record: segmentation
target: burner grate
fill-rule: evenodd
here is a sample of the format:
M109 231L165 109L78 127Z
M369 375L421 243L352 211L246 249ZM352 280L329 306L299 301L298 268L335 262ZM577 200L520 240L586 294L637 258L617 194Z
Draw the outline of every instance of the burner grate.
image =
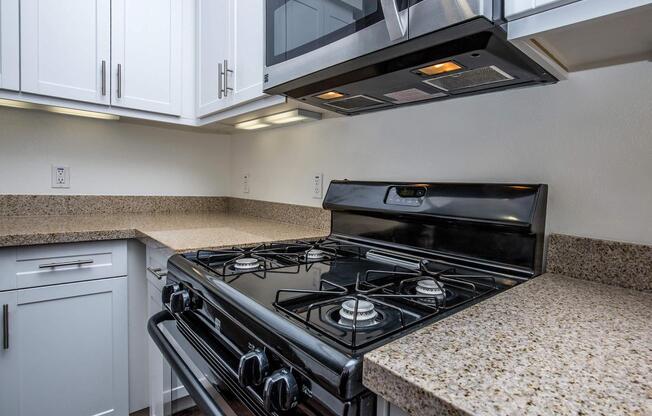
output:
M194 260L217 275L222 277L239 275L246 273L263 274L272 270L279 273L298 273L300 266L319 262L332 261L340 258L351 257L360 258L364 254L361 247L332 240L304 241L300 240L293 243L283 244L263 244L252 247L235 247L223 250L199 250L194 256ZM283 271L278 270L289 266L297 266L296 270L290 269Z
M428 269L428 262L421 260L419 270L407 271L396 268L392 270L369 270L362 275L358 274L354 285L347 287L322 279L318 290L288 289L278 290L273 305L276 309L341 345L352 349L361 348L439 315L498 290L495 279L491 275L457 273L454 268L435 272ZM383 319L375 325L359 322L361 303L367 308L370 303ZM332 317L337 307L346 302L353 313L351 323L348 328ZM432 280L432 284L446 295L417 293L408 290L424 279Z

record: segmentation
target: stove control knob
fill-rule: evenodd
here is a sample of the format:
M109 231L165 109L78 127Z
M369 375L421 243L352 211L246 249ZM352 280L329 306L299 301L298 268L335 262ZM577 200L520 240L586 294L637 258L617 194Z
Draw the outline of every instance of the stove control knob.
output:
M269 371L269 363L266 354L260 350L253 350L242 356L239 363L238 374L240 384L244 386L257 386L261 384Z
M173 293L170 298L170 310L174 313L180 313L189 310L190 306L190 293L186 290L180 290Z
M295 407L298 403L299 391L299 387L295 378L288 369L282 369L274 372L266 379L263 391L263 397L265 408L269 412L273 411L282 412L288 411Z
M179 284L173 283L175 284L169 284L165 285L162 289L162 302L165 303L169 303L172 295L175 292L179 291L181 288Z

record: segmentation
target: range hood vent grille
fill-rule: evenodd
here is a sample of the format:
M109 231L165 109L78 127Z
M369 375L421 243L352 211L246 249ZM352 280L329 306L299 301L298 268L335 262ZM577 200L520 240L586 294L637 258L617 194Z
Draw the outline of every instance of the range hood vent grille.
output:
M423 82L440 89L444 91L452 91L506 81L512 80L515 78L508 74L496 66L488 66L431 79Z
M363 95L357 95L353 96L326 103L324 104L341 110L353 112L354 111L358 111L387 104L386 102L370 97Z

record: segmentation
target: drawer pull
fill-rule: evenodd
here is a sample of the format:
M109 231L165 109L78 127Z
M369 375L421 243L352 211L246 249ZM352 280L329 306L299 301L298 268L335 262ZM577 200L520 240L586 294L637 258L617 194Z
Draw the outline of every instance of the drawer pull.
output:
M9 349L9 306L8 304L4 304L2 308L3 315L2 319L3 323L3 349Z
M90 259L85 259L83 260L79 260L64 262L51 263L43 264L39 265L39 269L53 268L71 266L80 266L94 263L94 260Z
M152 274L158 279L160 280L167 276L167 271L162 271L162 269L161 268L157 268L147 267L147 271L148 271Z

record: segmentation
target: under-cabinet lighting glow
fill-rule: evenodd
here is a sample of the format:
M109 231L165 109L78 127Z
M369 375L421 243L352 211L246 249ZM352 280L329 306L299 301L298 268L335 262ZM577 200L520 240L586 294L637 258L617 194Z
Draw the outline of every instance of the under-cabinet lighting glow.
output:
M274 124L284 124L302 121L321 120L321 114L300 109L296 109L289 111L268 116L264 118L265 121Z
M252 120L235 124L234 128L248 130L253 130L268 127L271 125L261 122L261 119L255 119L253 120Z
M116 115L90 111L74 109L62 107L47 105L4 99L0 99L0 106L25 109L33 110L37 110L61 114L76 116L108 120L119 120L120 117Z
M235 124L235 128L240 129L251 130L269 127L276 125L295 123L306 121L320 120L322 116L320 113L313 112L301 109L292 110L263 117Z

